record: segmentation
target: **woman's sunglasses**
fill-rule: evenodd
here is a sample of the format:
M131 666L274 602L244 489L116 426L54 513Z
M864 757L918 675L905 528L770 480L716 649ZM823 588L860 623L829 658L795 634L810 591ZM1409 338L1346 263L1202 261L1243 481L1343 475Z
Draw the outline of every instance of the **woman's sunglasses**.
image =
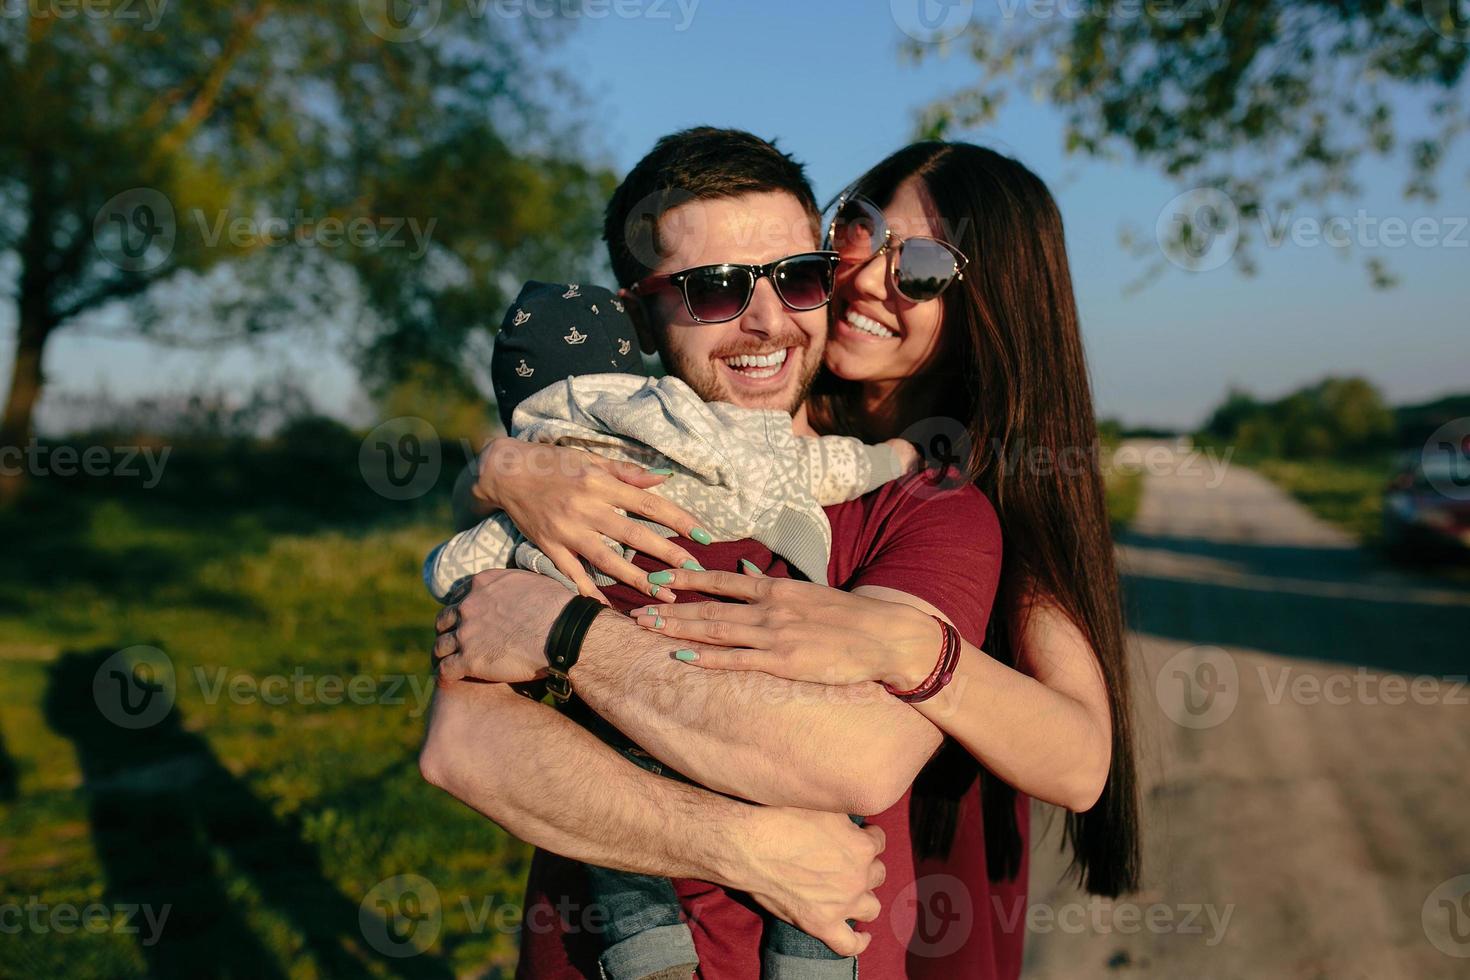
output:
M758 279L769 278L782 305L793 311L811 311L826 305L831 297L834 275L840 256L834 251L817 251L789 256L763 265L723 264L695 267L671 274L650 276L633 284L629 292L642 297L669 288L679 289L689 316L698 323L710 324L730 321L742 315L748 307Z
M917 303L937 298L954 282L963 279L963 271L968 261L965 255L952 245L939 239L923 236L900 238L889 229L882 210L865 198L855 195L840 198L828 230L825 246L838 254L842 263L859 266L882 254L888 254L888 271L894 286L906 299Z

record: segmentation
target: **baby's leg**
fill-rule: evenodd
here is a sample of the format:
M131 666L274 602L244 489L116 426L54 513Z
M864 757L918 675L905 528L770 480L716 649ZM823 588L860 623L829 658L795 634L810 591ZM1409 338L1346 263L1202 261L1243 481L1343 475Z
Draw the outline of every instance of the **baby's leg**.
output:
M597 919L606 921L604 950L599 960L605 976L614 980L689 980L699 963L689 926L683 922L681 908L672 881L667 878L613 870L589 864L586 868L594 907L601 913ZM619 746L624 757L650 771L663 775L662 766L646 754L626 746Z
M587 865L591 896L599 915L592 921L606 920L604 948L599 960L606 976L615 980L688 980L698 965L691 932L682 919L680 904L670 879L619 871Z

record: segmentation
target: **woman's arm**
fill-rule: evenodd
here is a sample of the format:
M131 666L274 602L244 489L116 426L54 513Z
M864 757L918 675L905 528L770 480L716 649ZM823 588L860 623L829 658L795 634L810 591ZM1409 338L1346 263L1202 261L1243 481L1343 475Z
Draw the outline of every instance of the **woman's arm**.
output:
M961 744L997 776L1027 794L1079 813L1090 809L1101 795L1111 761L1111 722L1104 679L1091 646L1070 619L1049 603L1035 605L1020 639L1021 663L1013 670L966 642L951 683L935 697L915 705L918 711ZM899 690L908 690L922 682L934 665L932 655L926 665L921 659L913 665Z
M730 648L697 652L693 664L713 669L759 671L793 679L840 685L879 680L900 691L918 686L935 666L940 648L940 630L930 617L941 613L929 603L893 589L864 586L849 594L804 582L785 582L726 573L677 570L672 585L745 600L741 603L696 603L651 606L638 617L638 624L674 638ZM1025 793L1078 812L1091 808L1101 794L1111 760L1111 723L1103 679L1090 645L1069 619L1052 605L1037 604L1021 638L1022 658L1017 670L1007 667L966 641L952 681L938 696L912 706L1001 778Z

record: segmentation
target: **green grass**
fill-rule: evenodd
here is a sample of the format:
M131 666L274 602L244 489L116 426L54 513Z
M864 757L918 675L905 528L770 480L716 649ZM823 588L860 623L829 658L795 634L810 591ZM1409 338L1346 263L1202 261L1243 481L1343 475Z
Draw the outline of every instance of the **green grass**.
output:
M0 580L0 905L170 905L160 942L145 947L147 927L133 936L115 928L66 932L27 925L0 940L0 976L203 977L451 976L509 967L515 959L514 918L492 916L477 928L466 914L519 903L529 850L423 781L416 770L433 607L419 583L418 564L448 518L442 494L416 505L391 504L364 491L352 445L340 453L321 462L257 452L175 453L162 485L153 491L83 482L42 484L0 519L6 554ZM385 958L364 941L358 907L377 882L402 873L422 875L436 887L444 925L429 953L409 959ZM157 724L136 731L118 727L101 714L93 686L103 660L139 643L155 647L172 661L178 686L173 707ZM266 704L256 685L274 676L308 694ZM329 675L357 684L352 699L314 681Z
M1382 500L1384 489L1393 473L1392 457L1386 454L1346 460L1292 460L1269 458L1241 460L1284 489L1318 516L1345 529L1367 545L1375 546L1381 541Z
M1106 502L1110 523L1115 531L1126 528L1136 517L1143 490L1143 472L1119 472L1115 470L1107 474L1105 484Z
M1110 466L1105 469L1105 500L1111 526L1115 532L1126 528L1136 517L1143 490L1144 476L1142 471L1134 468L1122 469ZM1117 449L1116 444L1104 443L1103 449L1108 455Z

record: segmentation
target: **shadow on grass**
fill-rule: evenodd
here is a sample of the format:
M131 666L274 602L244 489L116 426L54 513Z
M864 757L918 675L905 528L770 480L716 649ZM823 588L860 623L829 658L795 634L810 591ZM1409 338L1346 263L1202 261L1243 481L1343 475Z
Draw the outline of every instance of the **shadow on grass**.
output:
M1365 549L1262 546L1122 533L1118 543L1142 551L1202 560L1197 570L1175 576L1157 565L1146 571L1124 567L1123 583L1130 629L1196 644L1243 647L1288 656L1403 673L1448 676L1470 674L1470 655L1464 638L1470 635L1470 589L1462 583L1427 575L1409 576L1388 569L1374 552Z
M111 902L151 907L158 917L167 906L169 915L154 937L144 927L136 937L152 977L234 977L273 978L285 976L280 960L249 926L237 897L228 892L220 868L246 879L258 903L290 926L325 977L368 978L372 961L392 976L440 979L451 975L441 961L425 956L389 959L368 946L359 923L359 906L326 878L315 848L222 764L202 737L187 730L176 706L170 704L157 722L134 730L112 723L119 710L143 721L165 689L121 672L102 679L101 693L93 693L98 674L113 649L65 652L50 666L44 713L50 727L72 741L84 776L92 835Z
M3 730L0 726L0 802L12 802L17 798L18 790L18 769L15 761L7 749Z

